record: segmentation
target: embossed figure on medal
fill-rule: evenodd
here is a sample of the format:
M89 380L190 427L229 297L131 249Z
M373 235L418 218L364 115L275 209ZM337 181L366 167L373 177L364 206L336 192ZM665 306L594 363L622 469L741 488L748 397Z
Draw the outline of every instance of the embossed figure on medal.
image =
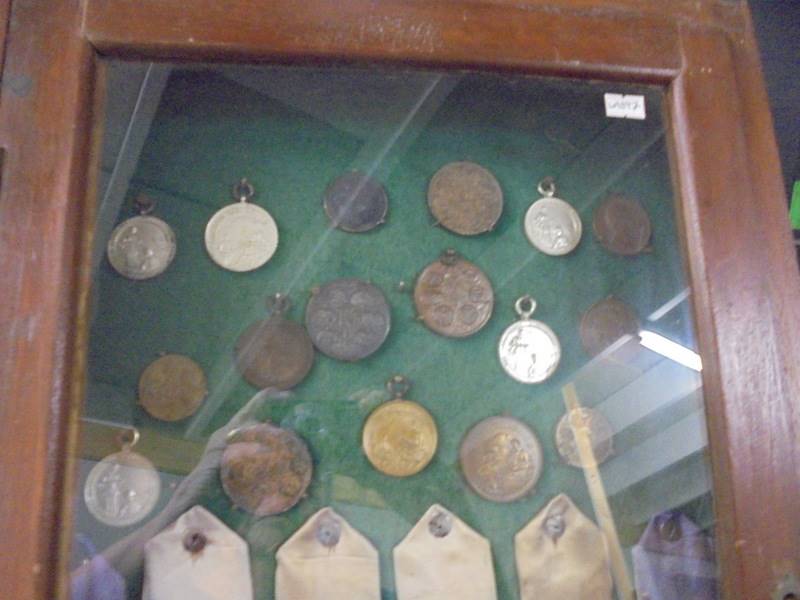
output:
M533 203L526 213L524 220L524 230L527 238L532 245L543 253L553 256L561 256L572 252L579 244L582 234L582 223L579 215L571 205L562 199L555 197L556 187L553 178L547 177L538 184L537 188L542 197Z

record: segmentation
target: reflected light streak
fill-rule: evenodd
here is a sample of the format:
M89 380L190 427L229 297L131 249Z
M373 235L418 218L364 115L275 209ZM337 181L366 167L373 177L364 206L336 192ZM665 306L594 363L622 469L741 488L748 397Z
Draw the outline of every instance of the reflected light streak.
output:
M652 351L698 372L702 371L702 364L701 357L695 352L690 349L664 337L657 333L645 330L639 331L640 344L644 347Z

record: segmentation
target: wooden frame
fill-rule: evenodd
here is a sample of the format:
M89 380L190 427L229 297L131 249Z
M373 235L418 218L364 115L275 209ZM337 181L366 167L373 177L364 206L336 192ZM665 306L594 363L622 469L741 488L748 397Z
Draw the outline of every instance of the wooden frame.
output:
M0 482L0 521L6 527L0 564L0 583L10 599L48 600L62 594L70 525L73 465L87 334L88 251L91 245L88 167L96 53L133 58L248 61L380 61L443 67L478 67L535 73L659 83L667 86L673 159L701 353L715 491L718 544L726 599L770 599L780 581L800 572L800 455L797 399L800 391L800 287L770 118L747 6L738 0L381 0L272 0L263 4L248 0L53 0L14 0L11 8L0 99L0 143L3 153L0 205L0 278L4 291L0 311Z

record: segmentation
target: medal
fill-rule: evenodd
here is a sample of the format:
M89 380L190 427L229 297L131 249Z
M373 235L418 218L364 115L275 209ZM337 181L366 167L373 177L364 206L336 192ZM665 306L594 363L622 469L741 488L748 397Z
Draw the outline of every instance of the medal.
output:
M609 297L592 305L582 316L579 329L581 339L584 350L591 356L596 356L623 336L629 335L637 338L640 327L640 322L635 310L623 301L613 297Z
M562 459L570 465L579 468L591 465L583 465L579 454L575 437L577 428L582 428L587 436L595 462L594 466L602 464L613 454L613 430L610 424L600 412L586 407L581 407L564 413L557 426L555 437L556 447Z
M250 202L255 193L254 188L245 178L233 187L233 196L238 202L224 207L216 212L208 222L205 232L205 245L209 255L216 264L230 271L243 272L254 270L266 263L273 256L278 244L278 229L272 216L264 209Z
M139 404L153 417L166 421L179 421L192 415L202 403L207 393L206 378L200 366L188 357L176 354L167 354L150 363L139 378L138 391Z
M468 484L477 494L486 499L497 502L511 502L521 498L532 491L542 472L542 449L536 436L526 424L512 417L496 416L484 419L472 427L462 440L459 452L461 467Z
M430 462L436 451L438 438L437 427L430 413L418 403L403 398L411 387L409 383L403 376L395 376L386 383L393 399L381 405L370 414L365 423L362 434L362 447L371 464L380 472L395 477L407 477L422 471Z
M378 350L388 336L391 323L391 313L389 305L381 290L372 284L358 279L337 279L313 290L306 308L306 326L314 346L323 353L335 359L346 361L357 361L369 356Z
M280 294L276 294L268 300L268 307L271 311L269 318L252 324L240 335L235 346L235 362L237 369L247 382L258 389L275 388L284 390L294 387L306 377L312 367L314 359L314 350L310 337L302 325L285 317L290 307L289 298Z
M603 201L594 212L593 221L593 228L597 241L610 252L627 256L635 255L647 250L652 231L649 217L647 213L638 201L618 194L612 194Z
M453 250L446 250L439 259L426 267L418 276L414 291L414 301L420 318L428 328L441 335L449 337L467 337L477 332L486 325L492 314L494 299L492 287L488 278L476 265L463 259Z
M294 432L267 423L263 423L233 431L229 436L227 445L222 456L220 473L223 489L235 505L259 517L273 515L287 511L302 499L311 481L312 473L312 460L306 443Z
M159 499L161 487L160 477L150 460L131 450L139 440L139 431L134 429L132 440L121 444L121 451L107 456L93 467L88 476L84 486L84 500L89 512L99 521L112 527L124 527L137 523L149 514Z
M492 173L480 165L470 162L452 162L439 169L432 178L429 184L427 196L429 209L438 224L455 233L467 236L477 235L492 230L501 216L503 208L503 195L501 187Z
M332 182L327 189L323 198L323 204L325 211L333 226L347 232L359 233L368 231L385 222L386 215L388 210L388 197L383 187L377 181L362 173L353 170L342 175Z
M549 177L542 180L538 185L538 191L543 197L534 202L529 208L525 215L524 224L525 233L530 243L543 253L554 256L559 256L567 254L576 248L580 241L582 233L582 225L580 217L573 207L562 199L555 197L556 188L553 179Z
M530 384L542 382L550 377L558 367L561 355L561 350L559 340L551 328L542 322L530 318L538 304L529 294L519 298L515 304L515 309L520 318L503 332L498 345L498 355L501 365L508 375L520 382Z
M148 198L141 196L135 201L140 214L126 220L117 226L113 231L107 245L107 254L110 265L121 275L132 280L143 280L152 278L164 272L173 260L176 252L176 240L174 232L168 224L162 220L149 215L154 209L154 202Z

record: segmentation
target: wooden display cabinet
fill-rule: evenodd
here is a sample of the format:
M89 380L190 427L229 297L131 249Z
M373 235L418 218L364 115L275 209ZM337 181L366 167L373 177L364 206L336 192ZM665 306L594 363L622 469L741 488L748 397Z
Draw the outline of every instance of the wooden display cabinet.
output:
M406 65L440 69L464 68L661 85L666 91L674 181L679 197L680 228L693 295L711 449L719 557L725 599L786 600L800 597L800 452L798 440L800 288L769 112L748 7L741 0L459 0L423 2L416 0L292 0L213 2L209 0L15 0L0 6L0 19L7 23L0 103L0 144L2 148L0 274L3 282L0 396L0 479L3 483L0 517L5 526L0 572L4 598L42 600L66 596L66 557L69 549L72 491L87 348L89 268L94 180L88 173L100 142L91 125L101 106L99 56L142 60Z

